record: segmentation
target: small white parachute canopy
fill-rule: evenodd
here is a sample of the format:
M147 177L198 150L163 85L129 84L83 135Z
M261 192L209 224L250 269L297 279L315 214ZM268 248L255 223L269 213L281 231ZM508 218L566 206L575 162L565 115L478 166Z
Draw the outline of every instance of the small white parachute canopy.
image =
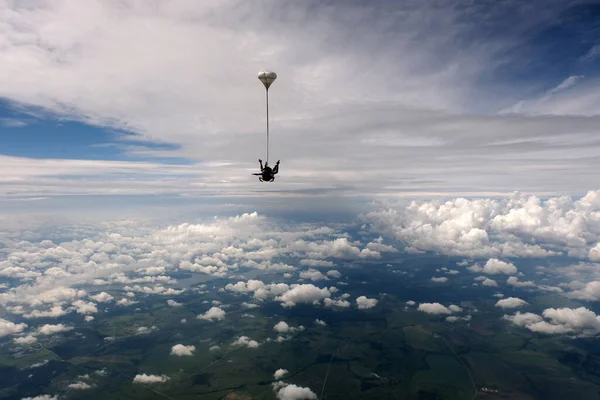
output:
M258 72L258 79L264 84L266 89L268 90L270 86L275 80L277 78L277 74L274 72L266 70L265 70Z

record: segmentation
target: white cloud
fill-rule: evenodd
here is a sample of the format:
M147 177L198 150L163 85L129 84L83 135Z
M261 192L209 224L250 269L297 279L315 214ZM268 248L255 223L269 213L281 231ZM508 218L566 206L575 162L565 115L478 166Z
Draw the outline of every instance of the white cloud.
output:
M90 322L94 320L96 318L92 316L87 315L89 316L85 316L84 319L85 322Z
M600 242L590 249L588 254L588 258L592 261L600 261Z
M133 382L134 383L146 384L159 383L163 383L167 382L170 378L168 376L164 375L148 375L144 373L145 374L138 374L134 377Z
M310 388L302 387L293 384L289 384L279 381L273 384L273 389L275 390L278 400L318 400L317 396Z
M328 324L324 321L319 319L315 319L315 324L323 326L325 326Z
M54 325L50 324L46 324L38 328L38 333L42 335L51 335L62 332L66 332L71 330L74 328L60 324L56 324Z
M220 321L224 319L225 317L226 312L221 308L217 307L211 307L211 309L207 311L207 312L203 314L198 316L199 319L201 319L213 321Z
M177 307L182 306L182 303L178 303L177 301L170 299L168 301L167 299L167 304L171 307Z
M41 367L47 365L49 362L49 360L45 360L38 363L35 363L27 367L29 369L33 369Z
M528 281L522 282L524 281L519 281L519 277L512 276L507 279L507 284L508 284L515 287L536 287L535 283Z
M90 297L91 298L97 302L102 303L106 303L110 302L114 300L114 297L111 295L105 292L102 292L98 294Z
M24 400L58 400L58 396L47 395L47 394L45 395L40 395L33 397L28 397L21 399Z
M18 337L13 339L13 340L16 344L23 345L29 345L33 344L37 342L37 338L35 336L31 335L27 335L27 336Z
M171 355L182 356L192 356L194 351L195 351L195 346L191 345L176 344L178 345L174 345L171 349Z
M512 316L506 315L504 318L517 325L522 326L534 332L550 334L568 334L585 337L590 336L597 336L600 332L600 317L590 310L584 307L580 307L576 309L564 308L555 309L550 308L543 311L542 316L530 313L522 314L518 312Z
M310 270L300 272L299 277L303 279L308 279L314 281L327 280L328 278L319 271L314 269L308 269Z
M280 322L276 324L273 328L276 331L280 333L286 333L290 331L290 328L288 324L284 321L280 321Z
M498 301L495 305L496 307L500 307L504 309L516 308L521 307L529 303L519 298L511 297L508 298L504 299Z
M365 248L360 251L359 256L361 258L365 258L369 259L369 258L373 259L377 259L381 258L381 256L380 252L372 250L368 248Z
M416 305L416 302L415 302L411 300L410 301L406 301L406 305L408 306L412 306Z
M420 303L417 309L420 311L430 314L451 314L452 312L451 310L439 303Z
M328 275L326 276L333 278L338 279L342 276L340 272L336 270L329 270L326 274Z
M484 266L482 272L486 274L499 274L512 275L517 273L518 271L514 264L505 262L497 259L489 259Z
M484 286L494 287L497 287L498 285L496 281L488 278L487 278L480 283Z
M163 266L152 266L141 271L146 275L160 275L165 273L166 271L165 267Z
M77 300L72 303L72 306L75 307L77 313L82 314L84 314L97 313L98 311L95 303L90 302L86 302L82 300Z
M325 298L324 301L324 305L327 307L349 308L352 305L347 300L341 299L342 298L338 299Z
M257 341L253 340L246 336L241 336L235 341L233 343L234 346L238 346L251 348L255 348L259 347L259 343Z
M335 265L332 261L326 260L305 259L304 259L300 261L300 265L308 267L331 267Z
M33 309L31 312L23 314L23 317L28 319L37 318L57 318L66 315L67 311L63 309L61 305L56 305L47 310L41 311L37 309Z
M79 381L68 385L67 387L70 389L77 390L87 390L92 388L92 386L85 382Z
M359 309L368 309L373 308L377 305L378 301L377 299L373 298L368 298L364 296L359 296L356 300L357 305Z
M274 374L274 379L279 380L289 372L287 369L278 369Z
M438 283L444 283L448 281L448 278L446 277L433 277L432 276L431 281Z
M281 302L283 307L292 307L299 303L310 304L317 304L322 300L330 297L331 295L330 291L326 288L319 288L311 284L304 284L300 285L290 285L291 289L276 297L275 300Z
M259 306L258 304L252 303L243 302L241 305L242 305L242 307L250 309L258 308Z
M451 312L462 312L462 308L456 305L451 304L448 308Z
M129 306L137 303L137 301L134 301L127 298L123 298L117 302L118 305L123 306Z
M600 191L590 191L578 201L566 196L549 198L543 201L537 196L525 196L516 192L512 197L500 200L483 198L470 200L463 198L456 198L445 201L413 201L407 206L403 203L382 202L378 210L364 215L360 218L372 231L390 234L407 243L407 251L435 251L443 254L473 257L490 257L484 268L486 273L516 274L514 265L498 260L503 257L545 257L561 253L582 258L588 257L600 234L600 217L597 212L600 208ZM478 266L472 266L476 273L480 271Z
M136 334L141 335L148 334L154 331L158 330L159 329L155 326L148 327L144 326L140 326L142 327L138 327L136 331Z

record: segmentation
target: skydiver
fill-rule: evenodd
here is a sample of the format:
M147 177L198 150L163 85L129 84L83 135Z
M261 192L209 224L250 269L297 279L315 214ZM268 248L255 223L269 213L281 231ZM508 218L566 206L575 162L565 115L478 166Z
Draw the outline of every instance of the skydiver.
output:
M278 172L279 164L280 164L280 160L277 161L275 166L272 170L268 165L268 162L265 162L264 168L262 163L262 159L259 159L261 174L256 174L259 175L259 180L262 182L272 182L275 180L275 176Z

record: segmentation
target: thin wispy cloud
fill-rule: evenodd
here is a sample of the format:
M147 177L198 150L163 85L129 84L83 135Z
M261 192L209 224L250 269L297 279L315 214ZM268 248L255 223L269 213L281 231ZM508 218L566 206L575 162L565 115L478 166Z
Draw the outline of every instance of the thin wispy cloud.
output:
M0 95L20 111L52 119L73 120L116 131L117 138L169 146L155 148L110 142L105 148L117 148L128 157L151 157L156 162L117 161L109 157L92 160L58 160L54 157L0 156L0 197L60 195L151 195L155 193L182 196L228 195L247 196L259 191L301 195L306 189L344 196L428 193L508 193L517 188L539 193L584 192L598 184L589 173L598 168L596 130L600 120L597 111L600 85L592 72L532 75L525 84L520 76L544 57L532 41L571 8L570 2L523 3L511 1L488 5L445 1L434 7L427 3L397 2L386 3L261 1L251 4L234 0L221 2L184 3L135 3L44 1L28 6L11 2L0 4L0 19L5 31L0 70ZM262 67L274 70L280 76L271 89L272 157L282 160L281 172L274 186L260 186L249 173L257 171L257 158L264 158L264 90L255 75ZM164 156L190 160L186 165L163 161ZM592 50L588 47L580 55L561 61L565 67ZM521 115L498 114L523 100L510 110ZM534 99L550 93L551 99L541 102ZM511 30L502 28L510 20Z

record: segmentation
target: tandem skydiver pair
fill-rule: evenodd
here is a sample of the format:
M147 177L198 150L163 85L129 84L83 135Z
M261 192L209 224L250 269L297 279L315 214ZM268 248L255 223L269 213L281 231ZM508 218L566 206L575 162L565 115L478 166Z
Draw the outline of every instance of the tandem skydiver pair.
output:
M275 80L277 76L275 72L265 70L258 73L258 78L264 85L266 89L266 117L267 149L267 155L265 163L263 168L262 159L259 159L261 173L255 173L252 175L258 175L261 182L273 182L275 179L275 175L278 173L280 161L278 160L273 170L268 164L269 154L269 107L268 90L270 86Z

